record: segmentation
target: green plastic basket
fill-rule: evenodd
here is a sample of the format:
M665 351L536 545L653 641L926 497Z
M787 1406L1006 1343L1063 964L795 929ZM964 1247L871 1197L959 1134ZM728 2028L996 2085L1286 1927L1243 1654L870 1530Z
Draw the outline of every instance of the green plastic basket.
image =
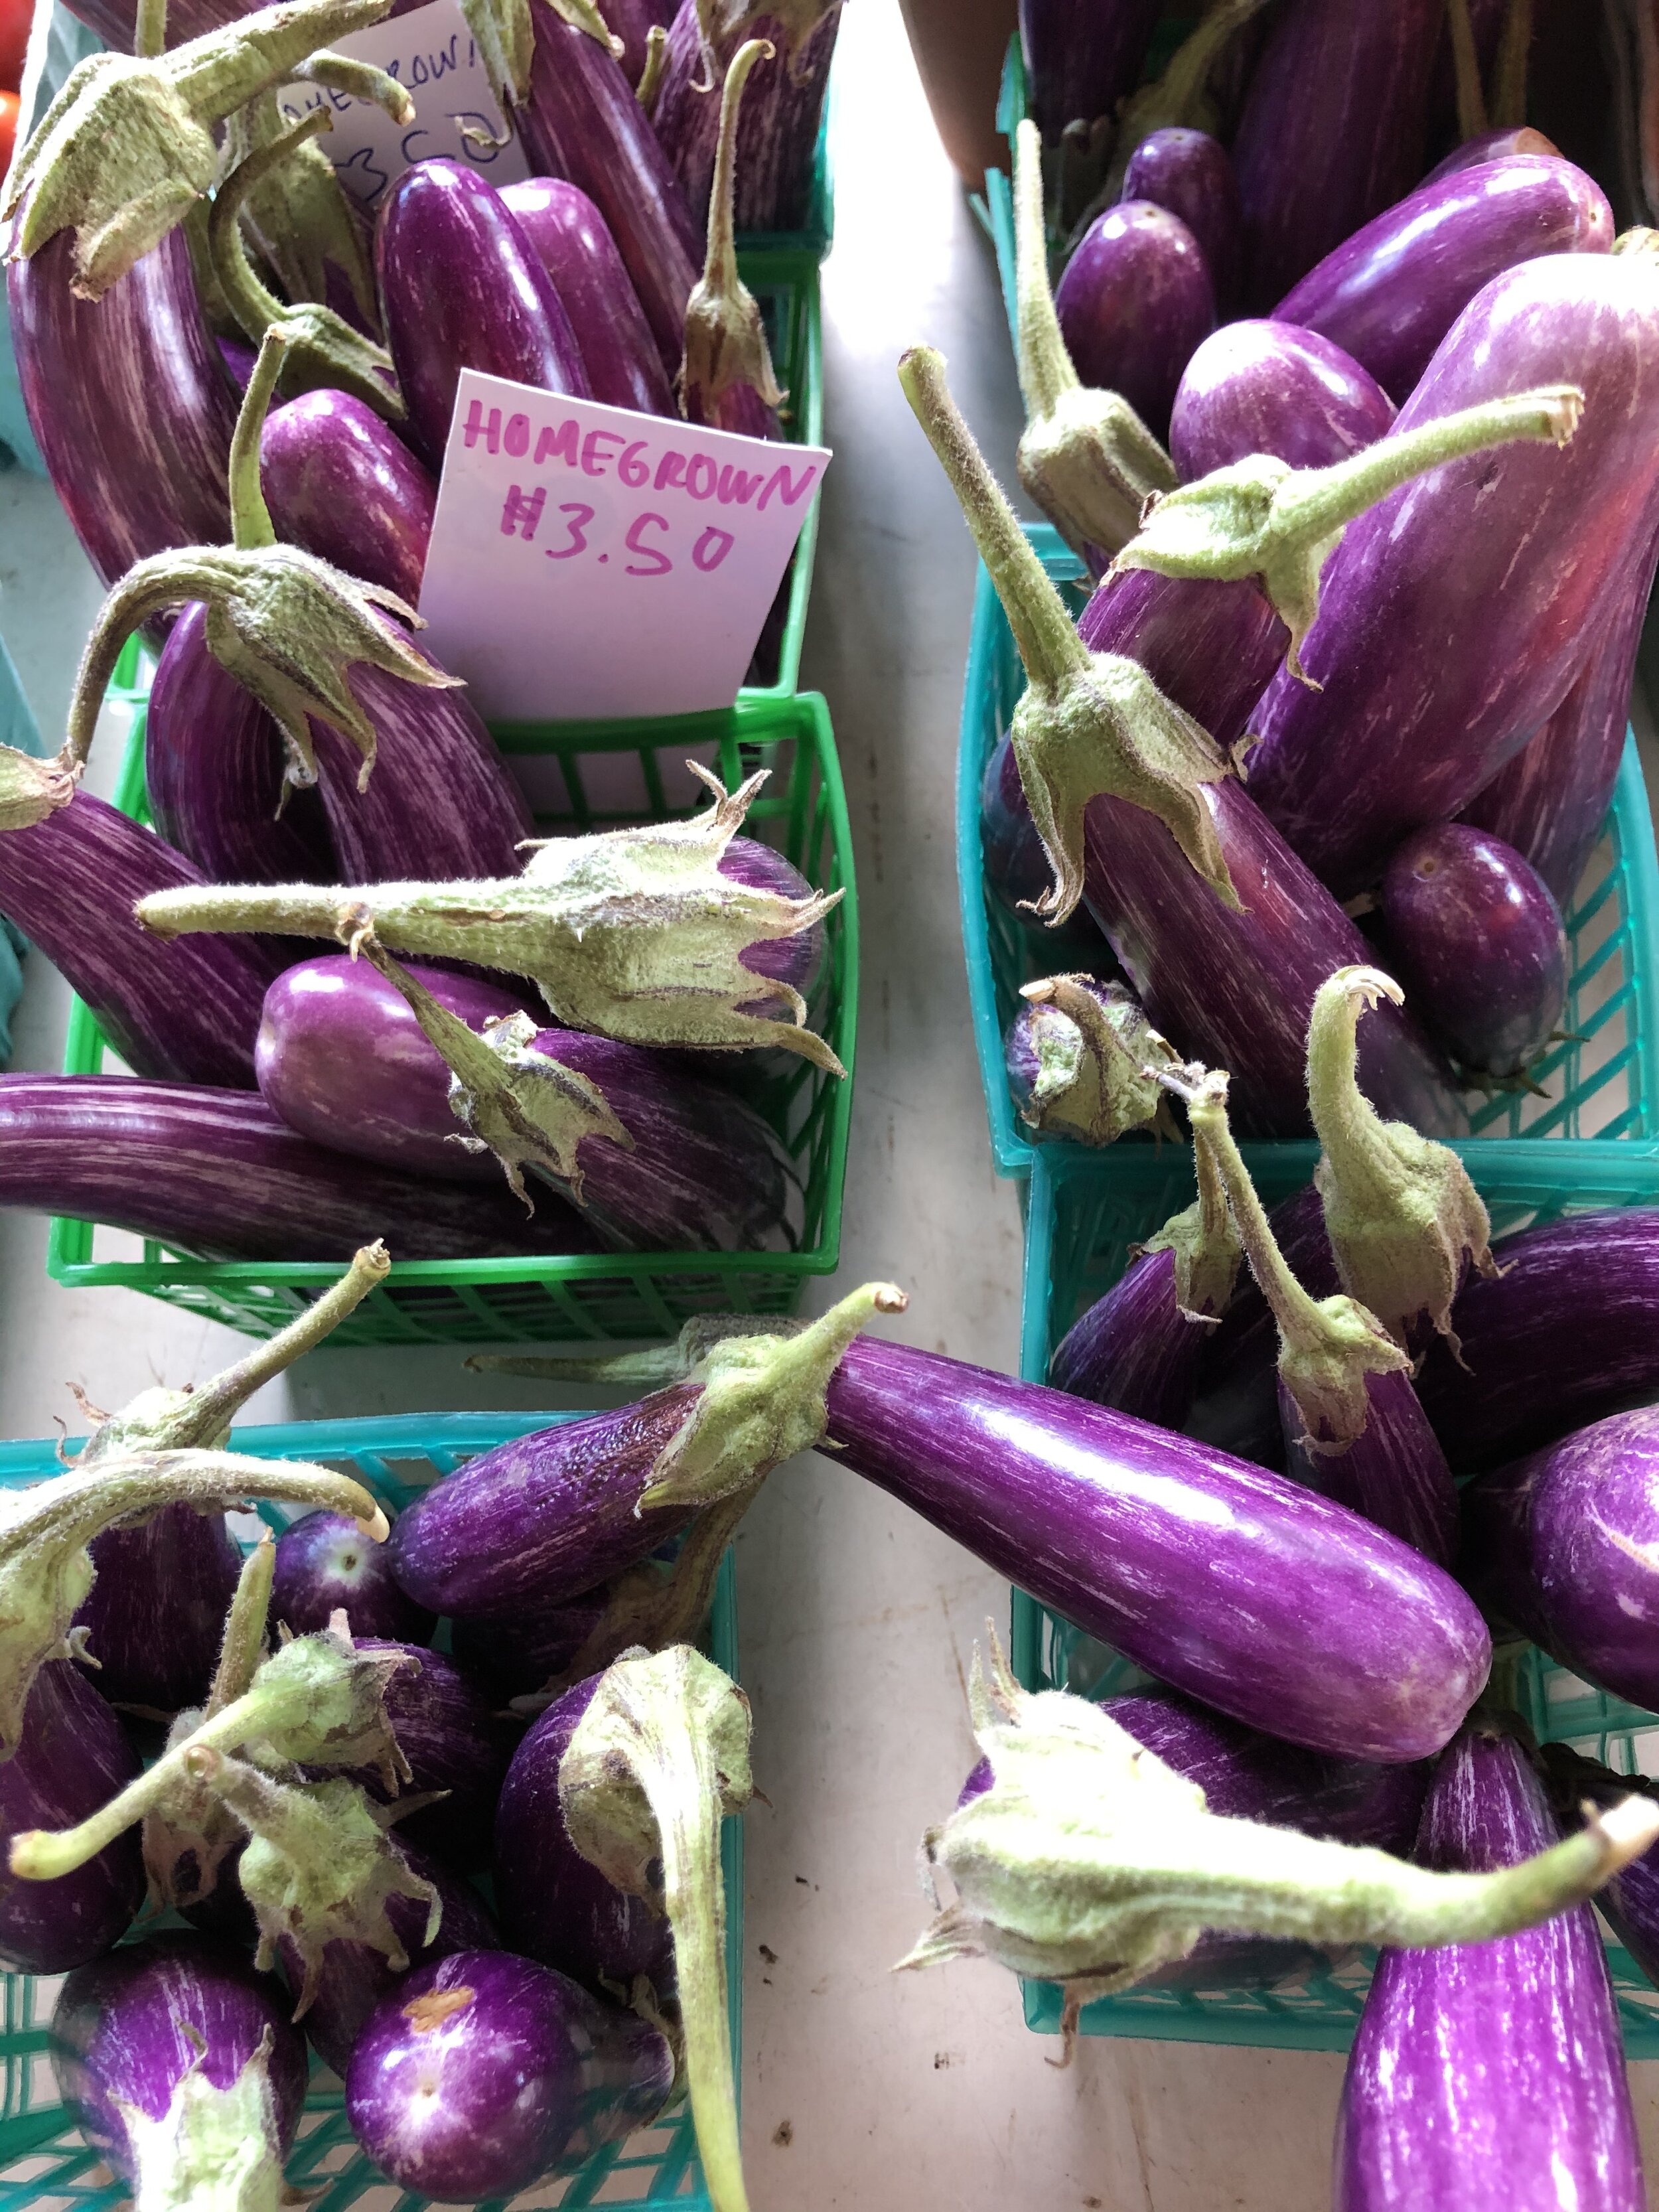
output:
M125 2200L126 2192L86 2146L59 2106L50 2058L50 2021L62 1978L3 1975L3 2016L0 2022L0 2203L4 2212L38 2212L47 2204L102 2212ZM323 1461L351 1472L393 1510L473 1456L513 1437L579 1417L573 1414L475 1414L409 1416L238 1428L231 1435L234 1449L264 1457ZM647 2212L709 2212L689 2111L675 2106L653 2127L602 2149L566 2180L539 2183L507 2203L520 2209L618 2204ZM313 2057L311 2083L287 2178L311 2198L312 2212L421 2212L428 2199L392 2188L356 2145L348 2125L339 2080ZM740 2048L743 1875L742 1820L732 1818L722 1827L722 1868L727 1900L726 1959L734 2063ZM711 1657L734 1678L738 1668L734 1559L729 1549L722 1564L706 1644ZM59 1471L56 1439L0 1444L0 1485L18 1486ZM261 1507L261 1516L280 1528L286 1518L280 1508ZM506 2212L499 2202L477 2212Z
M740 701L733 710L660 722L499 726L495 734L525 779L540 829L553 835L694 812L707 799L684 764L689 752L717 767L730 786L763 767L772 774L749 815L748 832L781 848L817 887L847 890L826 921L826 961L808 1007L811 1024L830 1041L848 1073L842 1081L796 1056L772 1055L749 1095L785 1145L802 1191L793 1249L752 1254L660 1253L394 1263L388 1277L334 1333L338 1345L662 1340L697 1312L790 1313L809 1277L832 1273L838 1262L858 1000L858 926L849 824L828 708L818 694ZM95 1225L60 1217L51 1223L47 1272L69 1286L121 1285L200 1313L255 1337L273 1334L339 1275L337 1265L311 1261L212 1262L148 1240L141 1260L95 1255ZM149 671L135 647L127 651L110 696L132 713L117 805L146 819L143 747ZM67 1073L97 1073L106 1045L89 1010L73 1000L64 1061Z
M1079 1314L1122 1273L1130 1245L1150 1235L1194 1197L1188 1148L1143 1146L1115 1162L1048 1146L1033 1161L1028 1218L1020 1373L1029 1381L1046 1380L1051 1349ZM1140 1991L1096 2002L1081 2014L1085 2033L1300 2049L1346 2049L1370 1979L1370 1954L1338 1974L1279 1991ZM1499 1236L1571 1212L1659 1202L1659 1142L1611 1143L1571 1138L1544 1145L1523 1139L1474 1140L1456 1146L1484 1195ZM1659 1719L1588 1687L1534 1650L1522 1669L1526 1716L1540 1736L1571 1741L1621 1771L1659 1771ZM1012 1658L1016 1675L1029 1690L1062 1687L1091 1698L1109 1695L1146 1678L1131 1664L1019 1590L1012 1595ZM1620 1947L1608 1947L1628 2055L1659 2058L1659 1994ZM1253 1179L1269 1206L1308 1182L1318 1153L1312 1142L1243 1146ZM1058 2033L1061 1995L1054 1984L1025 1984L1025 2019L1039 2033Z
M1470 1130L1477 1138L1644 1138L1659 1135L1659 1018L1654 924L1659 917L1659 871L1648 799L1633 738L1628 740L1604 835L1565 919L1571 967L1568 999L1561 1025L1571 1039L1552 1048L1530 1071L1546 1096L1503 1092L1473 1107ZM1019 985L1053 970L1054 954L1042 927L1027 927L1007 913L984 882L980 831L980 785L985 766L1025 685L1017 652L996 592L981 565L978 575L958 751L957 836L961 916L976 1045L995 1164L1004 1176L1026 1176L1036 1155L1068 1139L1033 1143L1017 1118L1006 1079L1002 1036L1019 1005ZM1050 526L1027 526L1027 535L1075 611L1082 605L1084 570ZM1133 1157L1147 1141L1131 1137L1110 1149L1113 1162Z
M741 274L760 305L780 386L784 392L783 426L792 441L821 447L823 431L822 332L818 263L826 247L794 243L792 234L780 234L775 240L758 236L744 242L739 258ZM787 610L780 643L775 678L769 685L744 687L741 700L788 697L796 691L812 580L819 524L820 493L815 489L794 549L787 579Z

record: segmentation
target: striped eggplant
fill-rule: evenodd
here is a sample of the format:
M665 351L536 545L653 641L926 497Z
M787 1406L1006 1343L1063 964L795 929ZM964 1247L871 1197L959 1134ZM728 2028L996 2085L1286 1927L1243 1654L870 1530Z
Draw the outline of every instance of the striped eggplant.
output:
M1206 131L1179 127L1156 129L1139 142L1129 157L1124 176L1121 199L1153 203L1179 217L1197 241L1209 274L1218 313L1231 313L1239 287L1242 255L1242 211L1237 179L1224 147Z
M417 1794L438 1793L437 1801L398 1820L397 1836L458 1869L471 1869L487 1857L495 1805L515 1743L517 1728L494 1712L490 1699L451 1657L415 1644L359 1636L353 1639L357 1651L381 1659L406 1660L387 1683L384 1701L385 1716L411 1774L404 1787ZM372 1799L384 1805L396 1805L398 1795L383 1773L365 1766L350 1775Z
M1394 404L1366 370L1334 343L1285 320L1246 319L1225 325L1204 341L1189 359L1175 397L1170 430L1170 450L1180 478L1187 483L1255 453L1268 453L1296 468L1321 468L1340 462L1385 434L1395 416Z
M816 149L828 79L840 22L841 0L788 0L788 5L768 4L768 0L716 0L713 7L681 0L670 24L663 76L653 112L653 124L681 185L694 222L706 221L712 194L720 106L717 92L739 46L750 40L765 40L776 52L756 71L737 139L735 222L739 233L799 230L807 222ZM1148 0L1127 0L1144 11Z
M592 398L639 412L672 416L676 411L673 394L634 288L605 222L588 195L562 178L537 177L504 187L500 196L550 279L570 321Z
M1214 326L1216 301L1199 242L1179 216L1150 201L1121 203L1097 216L1067 262L1054 293L1054 304L1067 352L1084 384L1121 392L1157 438L1166 436L1175 394L1191 356Z
M1160 10L1156 0L1020 0L1019 33L1027 79L1030 109L1048 144L1056 144L1068 123L1112 116L1119 100L1138 84Z
M113 1711L75 1661L62 1658L41 1667L28 1693L21 1741L0 1771L0 1845L21 1831L73 1826L89 1815L139 1773L140 1760ZM52 1976L80 1966L111 1948L126 1929L144 1899L145 1881L137 1834L119 1835L79 1868L48 1883L37 1883L12 1875L0 1851L0 1963L13 1972Z
M363 401L343 392L324 388L307 392L273 409L267 417L260 439L261 486L277 535L349 574L385 587L412 606L417 605L436 500L436 482L401 438Z

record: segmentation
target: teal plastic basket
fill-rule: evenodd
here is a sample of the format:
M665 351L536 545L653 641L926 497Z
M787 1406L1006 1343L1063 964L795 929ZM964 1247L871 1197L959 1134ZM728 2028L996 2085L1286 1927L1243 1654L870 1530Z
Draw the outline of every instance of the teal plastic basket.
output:
M1594 1138L1596 1141L1659 1136L1659 1024L1654 923L1659 914L1659 869L1645 786L1632 737L1627 744L1604 834L1565 919L1571 976L1561 1027L1568 1040L1553 1047L1529 1071L1546 1095L1503 1092L1473 1105L1470 1133L1478 1139ZM985 883L980 835L980 787L984 768L1025 685L1013 638L983 566L978 574L958 750L957 824L959 894L974 1028L995 1165L1003 1176L1028 1176L1036 1153L1071 1141L1033 1142L1017 1118L1006 1080L1002 1036L1020 1003L1019 985L1054 970L1054 953L1042 926L1029 927L1007 913ZM1051 526L1027 526L1027 535L1075 612L1084 602L1084 570ZM1137 1154L1150 1140L1131 1137L1109 1149L1113 1162Z
M1027 1381L1045 1381L1052 1348L1079 1314L1122 1273L1131 1246L1151 1234L1194 1197L1190 1153L1185 1146L1118 1148L1115 1161L1045 1146L1033 1160L1028 1217L1020 1373ZM1346 2050L1352 2039L1371 1974L1370 1954L1337 1974L1279 1990L1133 1991L1088 2006L1080 2021L1086 2034L1297 2049ZM1659 1143L1569 1139L1542 1145L1524 1139L1473 1140L1457 1145L1502 1235L1570 1212L1659 1202ZM1523 1712L1539 1736L1570 1741L1622 1772L1659 1771L1659 1718L1592 1689L1532 1650L1522 1666ZM1133 1664L1019 1590L1012 1599L1012 1663L1027 1689L1064 1688L1091 1698L1111 1695L1146 1679ZM1659 1994L1619 1945L1607 1944L1627 2055L1659 2058ZM1241 1146L1263 1200L1270 1206L1308 1181L1318 1154L1312 1142ZM1054 1984L1024 1984L1026 2022L1039 2033L1058 2033L1062 2000Z
M62 1978L0 1976L0 2212L40 2212L46 2205L103 2212L125 2201L128 2193L85 2144L59 2105L50 2057L50 2022ZM231 1447L264 1458L319 1460L354 1474L394 1512L466 1461L513 1437L579 1418L571 1413L405 1416L236 1428ZM569 2176L538 2183L510 2200L495 2200L477 2212L527 2212L601 2204L653 2212L710 2212L689 2112L682 2104L671 2108L654 2126L602 2149ZM347 2123L339 2080L313 2057L311 2082L286 2179L309 2199L312 2212L421 2212L428 2200L391 2185L357 2146ZM741 1820L723 1824L722 1866L726 1897L726 1960L734 2063L740 2051L743 1871ZM705 1646L716 1663L735 1678L738 1667L734 1560L729 1549L721 1566ZM57 1439L0 1444L0 1486L20 1486L59 1471ZM279 1528L288 1517L280 1507L260 1506L261 1517Z

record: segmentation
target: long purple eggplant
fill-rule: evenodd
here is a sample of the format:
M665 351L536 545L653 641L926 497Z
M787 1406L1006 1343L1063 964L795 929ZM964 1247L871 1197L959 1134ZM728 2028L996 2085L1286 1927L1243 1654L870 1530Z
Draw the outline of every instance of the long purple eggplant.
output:
M1294 0L1274 17L1249 84L1232 149L1243 209L1247 306L1263 313L1331 249L1407 191L1422 171L1431 83L1443 0L1398 0L1389 7L1354 11L1350 0Z
M722 0L705 14L695 0L681 0L671 21L662 79L652 112L653 128L680 182L694 221L705 221L712 194L721 83L738 48L749 40L766 40L776 56L757 70L738 136L736 225L742 233L799 230L807 222L817 140L841 14L841 0L806 0L774 8L765 0ZM1145 11L1148 0L1117 0Z
M437 1617L410 1602L394 1581L386 1546L369 1542L359 1525L349 1516L321 1509L304 1514L288 1527L276 1542L270 1616L296 1636L325 1630L335 1611L345 1610L353 1638L388 1639L417 1650L428 1644Z
M416 161L394 183L378 212L375 245L376 275L387 340L409 412L410 440L430 469L442 465L460 369L466 367L552 392L587 398L590 389L574 332L545 268L497 193L475 170L451 160Z
M1623 1868L1598 1895L1596 1904L1626 1948L1650 1981L1659 1985L1659 1850L1650 1850ZM1563 1743L1551 1741L1539 1747L1555 1814L1569 1828L1582 1822L1587 1803L1606 1809L1635 1791L1652 1797L1656 1784L1642 1774L1618 1775Z
M538 177L504 187L500 196L551 280L572 325L592 396L598 401L644 413L671 416L676 412L672 392L636 294L605 220L587 194L562 178Z
M1360 362L1399 405L1404 404L1456 318L1487 283L1519 262L1558 253L1606 253L1612 246L1615 225L1606 196L1592 178L1565 159L1523 155L1488 161L1422 186L1343 241L1287 293L1273 311L1275 318L1321 333Z
M357 2037L346 2080L346 2109L354 2134L379 2169L403 2188L451 2203L507 2197L551 2172L569 2170L599 2146L648 2124L669 2097L676 2069L666 2039L634 2014L592 1996L551 1970L501 1951L463 1951L414 1971L385 1997Z
M391 428L362 400L346 392L325 388L307 392L275 409L267 417L260 440L261 483L277 534L345 572L391 591L411 606L417 605L436 500L436 484L429 471Z
M1562 1015L1568 980L1567 948L1559 907L1547 885L1520 854L1489 832L1465 823L1449 823L1417 832L1397 849L1384 872L1376 898L1392 966L1409 991L1413 1007L1442 1045L1464 1069L1500 1079L1517 1076L1544 1050Z
M1571 686L1611 588L1653 538L1659 482L1659 269L1644 255L1575 253L1528 262L1492 281L1460 316L1395 425L1396 435L1468 405L1557 381L1583 389L1583 419L1565 448L1532 443L1452 461L1399 489L1350 526L1324 571L1322 612L1309 637L1303 663L1316 690L1281 670L1253 717L1250 791L1306 862L1342 896L1373 882L1387 854L1409 830L1456 813L1556 708ZM1425 667L1439 672L1432 686L1419 681Z
M1389 2206L1455 2204L1462 2212L1546 2212L1570 2204L1609 2212L1639 2212L1646 2201L1616 2009L1594 1910L1587 1903L1517 1936L1431 1950L1387 1950L1379 1959L1345 2081L1337 2133L1334 2201L1338 2212L1384 2212ZM1417 1842L1417 1858L1428 1868L1480 1871L1510 1866L1557 1841L1559 1832L1528 1755L1512 1735L1475 1725L1457 1740L1435 1775Z
M508 1194L417 1179L345 1158L297 1136L254 1093L105 1076L0 1076L0 1205L106 1223L183 1250L217 1258L346 1261L361 1246L383 1236L398 1258L502 1257L594 1249L591 1231L550 1194L532 1220Z
M1020 0L1019 27L1030 109L1048 143L1056 144L1067 123L1111 116L1119 100L1139 82L1159 11L1156 0L1105 0L1105 4L1079 4L1079 0Z
M282 2199L282 2164L298 2131L307 2067L302 2038L289 2021L279 1984L192 1932L152 1936L76 1971L64 1984L52 2020L52 2061L63 2103L95 2153L132 2191L136 2212L155 2212L177 2201L181 2174L189 2174L199 2199L276 2203Z
M139 1773L139 1759L112 1709L73 1660L50 1661L37 1674L25 1708L21 1741L0 1771L0 1844L22 1831L72 1826L88 1816ZM52 1975L80 1966L109 1948L126 1929L144 1899L145 1878L137 1834L121 1834L79 1869L45 1884L13 1876L0 1851L0 1962L14 1972Z
M1180 217L1149 201L1122 203L1097 217L1070 258L1054 291L1054 306L1071 362L1085 385L1121 392L1157 437L1165 436L1176 388L1193 353L1215 325L1215 299L1200 246Z
M1122 200L1152 202L1179 217L1198 242L1210 276L1218 313L1231 313L1240 283L1242 210L1237 179L1224 147L1206 131L1179 127L1155 130L1139 142L1128 159L1121 195Z
M1374 379L1338 345L1287 320L1243 320L1225 325L1204 341L1188 361L1175 398L1169 445L1180 479L1188 483L1252 454L1268 453L1297 468L1322 468L1343 460L1386 434L1395 418L1395 405Z

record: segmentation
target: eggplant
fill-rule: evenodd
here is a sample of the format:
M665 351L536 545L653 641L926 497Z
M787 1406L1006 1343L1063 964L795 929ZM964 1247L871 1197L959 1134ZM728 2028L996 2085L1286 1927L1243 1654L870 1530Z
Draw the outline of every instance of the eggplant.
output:
M1407 191L1423 169L1432 70L1444 0L1403 0L1355 15L1350 0L1296 0L1274 15L1246 94L1231 150L1243 210L1246 306L1263 313L1333 248Z
M1105 0L1105 4L1079 4L1079 0L1020 0L1019 33L1026 76L1030 111L1038 123L1046 143L1056 145L1069 122L1112 116L1120 99L1139 83L1160 10L1155 0Z
M695 222L706 222L713 194L720 103L713 88L721 83L738 48L746 41L763 39L776 52L757 73L737 140L735 222L739 232L761 234L801 230L809 220L815 158L830 70L840 24L841 0L793 0L793 5L769 4L767 0L726 0L705 12L695 0L681 0L670 21L662 77L652 112L653 131L666 151ZM1144 10L1148 0L1129 0Z
M168 1505L141 1527L110 1530L94 1539L89 1549L98 1581L75 1617L100 1671L100 1691L112 1702L169 1716L204 1698L240 1567L240 1554L221 1514L203 1514L189 1504ZM343 1522L362 1541L355 1522Z
M288 2021L276 1983L191 1932L152 1936L76 1971L64 1985L52 2019L52 2058L62 2102L96 2156L132 2190L135 2212L166 2212L186 2185L198 2202L278 2203L283 2192L282 2164L297 2134L307 2079L304 2040Z
M532 1220L508 1194L422 1180L349 1160L293 1133L257 1094L109 1076L0 1076L0 1205L106 1223L185 1251L217 1258L344 1261L364 1243L383 1234L399 1258L510 1257L593 1250L592 1235L571 1211L550 1195Z
M364 401L343 392L324 388L300 394L268 415L260 439L261 485L276 533L337 568L392 592L411 606L417 605L438 490L434 477L399 437Z
M1201 343L1188 362L1174 399L1170 436L1171 456L1181 480L1188 483L1256 453L1273 455L1293 468L1322 468L1341 461L1385 435L1395 416L1394 404L1369 373L1335 343L1286 320L1240 320L1224 325Z
M1586 1903L1518 1935L1437 1949L1388 1949L1379 1959L1345 2078L1337 2130L1334 2200L1339 2212L1377 2212L1399 2204L1456 2205L1468 2212L1515 2212L1574 2204L1613 2212L1638 2212L1646 2201L1613 1990L1593 1909ZM1428 1868L1477 1871L1508 1867L1556 1842L1559 1832L1528 1756L1512 1735L1475 1725L1458 1739L1437 1770L1423 1815L1416 1856Z
M1560 378L1583 389L1583 418L1564 450L1540 445L1454 460L1396 491L1350 526L1324 571L1322 615L1310 636L1304 664L1317 690L1281 670L1253 716L1250 791L1307 864L1343 897L1375 882L1387 854L1410 830L1455 815L1559 705L1576 677L1597 609L1654 534L1659 456L1659 273L1639 256L1575 253L1528 262L1493 280L1462 314L1395 422L1395 438L1467 405ZM1439 671L1430 687L1414 672Z
M1516 264L1555 253L1607 253L1613 241L1615 222L1605 195L1593 179L1569 161L1552 156L1518 155L1486 161L1421 186L1347 238L1285 294L1273 314L1326 337L1361 364L1398 405L1404 405L1457 316L1488 283Z
M622 49L617 56L629 82L638 92L646 74L653 29L662 29L659 18L664 11L653 0L611 0L605 15L606 26ZM647 97L641 101L649 112L651 102Z
M1177 1136L1156 1071L1179 1064L1172 1049L1148 1023L1133 995L1115 983L1103 983L1085 974L1051 977L1021 987L1024 1004L1005 1035L1005 1061L1010 1088L1020 1119L1034 1130L1093 1146L1109 1145L1130 1128L1150 1125L1158 1135Z
M508 2196L552 2172L571 2170L599 2146L649 2124L668 2099L676 2071L669 2045L659 2032L611 2002L599 2000L544 1966L500 1951L464 1951L415 1970L383 1999L358 2035L346 2076L346 2110L353 2133L381 2173L422 2197L464 2203Z
M500 197L551 281L572 325L591 394L598 401L644 413L672 416L678 411L659 354L613 239L598 209L586 193L563 178L538 177L504 187Z
M1156 438L1166 437L1176 391L1191 356L1216 324L1215 299L1199 242L1178 216L1149 201L1122 203L1097 216L1068 261L1054 292L1054 305L1066 349L1083 384L1121 392Z
M408 1660L392 1677L385 1692L385 1712L410 1773L404 1785L418 1793L444 1792L440 1801L399 1819L398 1837L459 1869L477 1865L487 1854L495 1803L508 1765L516 1730L495 1714L491 1702L450 1657L411 1643L360 1635L353 1639L359 1651L374 1657ZM397 1796L382 1775L367 1768L352 1770L351 1777L376 1802L396 1808Z
M1565 1003L1569 957L1560 910L1549 889L1522 855L1493 835L1466 823L1446 823L1415 833L1396 850L1382 876L1376 902L1392 963L1412 994L1413 1004L1444 1048L1463 1069L1499 1079L1517 1077L1540 1055L1555 1032Z
M1429 173L1423 184L1432 184L1492 161L1521 155L1563 158L1559 147L1540 131L1524 125L1484 131L1457 146Z
M459 1666L500 1703L538 1692L550 1679L564 1673L599 1625L606 1609L605 1591L588 1592L560 1607L498 1620L458 1617L451 1622L451 1650Z
M708 203L707 249L702 274L687 302L683 364L677 387L684 419L695 424L763 439L781 436L779 410L785 397L776 383L760 311L738 274L734 227L734 152L745 85L755 67L775 57L775 50L768 41L751 39L738 47L725 74L714 179Z
M1030 913L1052 881L1052 872L1020 786L1018 769L1009 736L1005 731L988 759L981 783L981 833L985 884L1001 907L1023 922L1035 927L1035 916ZM1065 925L1047 927L1037 944L1043 961L1055 960L1069 969L1109 975L1116 971L1115 957L1085 908L1080 906Z
M387 339L409 412L409 437L420 458L434 471L443 464L460 369L465 367L552 392L578 397L592 396L571 322L540 259L496 192L477 172L452 160L433 159L413 163L394 183L378 211L375 246L376 277Z
M1595 1905L1649 1981L1659 1983L1659 1850L1650 1850L1626 1865L1598 1895ZM1607 1809L1634 1792L1652 1797L1656 1785L1642 1774L1619 1775L1562 1742L1550 1741L1540 1746L1539 1754L1556 1817L1569 1829L1583 1823L1588 1807Z
M301 1516L283 1530L275 1547L275 1575L270 1602L272 1617L295 1635L323 1631L337 1610L345 1611L353 1638L394 1642L415 1650L428 1644L437 1616L411 1603L392 1579L386 1546L369 1543L357 1523L347 1516L320 1510Z
M1125 171L1121 198L1126 201L1150 202L1167 210L1182 221L1197 241L1211 278L1218 312L1231 313L1239 289L1242 261L1242 210L1237 179L1225 148L1206 131L1168 126L1151 132L1133 149Z
M1188 1432L1246 1460L1283 1473L1286 1462L1277 1387L1278 1333L1269 1307L1249 1276L1238 1281L1225 1315L1200 1346L1200 1361L1192 1411L1183 1425ZM1334 1296L1341 1288L1325 1225L1322 1201L1311 1182L1271 1209L1267 1218L1275 1240L1297 1280L1316 1300Z
M41 1666L28 1692L20 1742L0 1771L0 1844L30 1828L70 1826L92 1813L140 1772L140 1760L113 1711L72 1659L60 1659ZM81 1867L46 1884L20 1879L0 1863L0 1963L14 1973L59 1974L100 1955L119 1940L144 1900L145 1876L137 1833L118 1835Z

